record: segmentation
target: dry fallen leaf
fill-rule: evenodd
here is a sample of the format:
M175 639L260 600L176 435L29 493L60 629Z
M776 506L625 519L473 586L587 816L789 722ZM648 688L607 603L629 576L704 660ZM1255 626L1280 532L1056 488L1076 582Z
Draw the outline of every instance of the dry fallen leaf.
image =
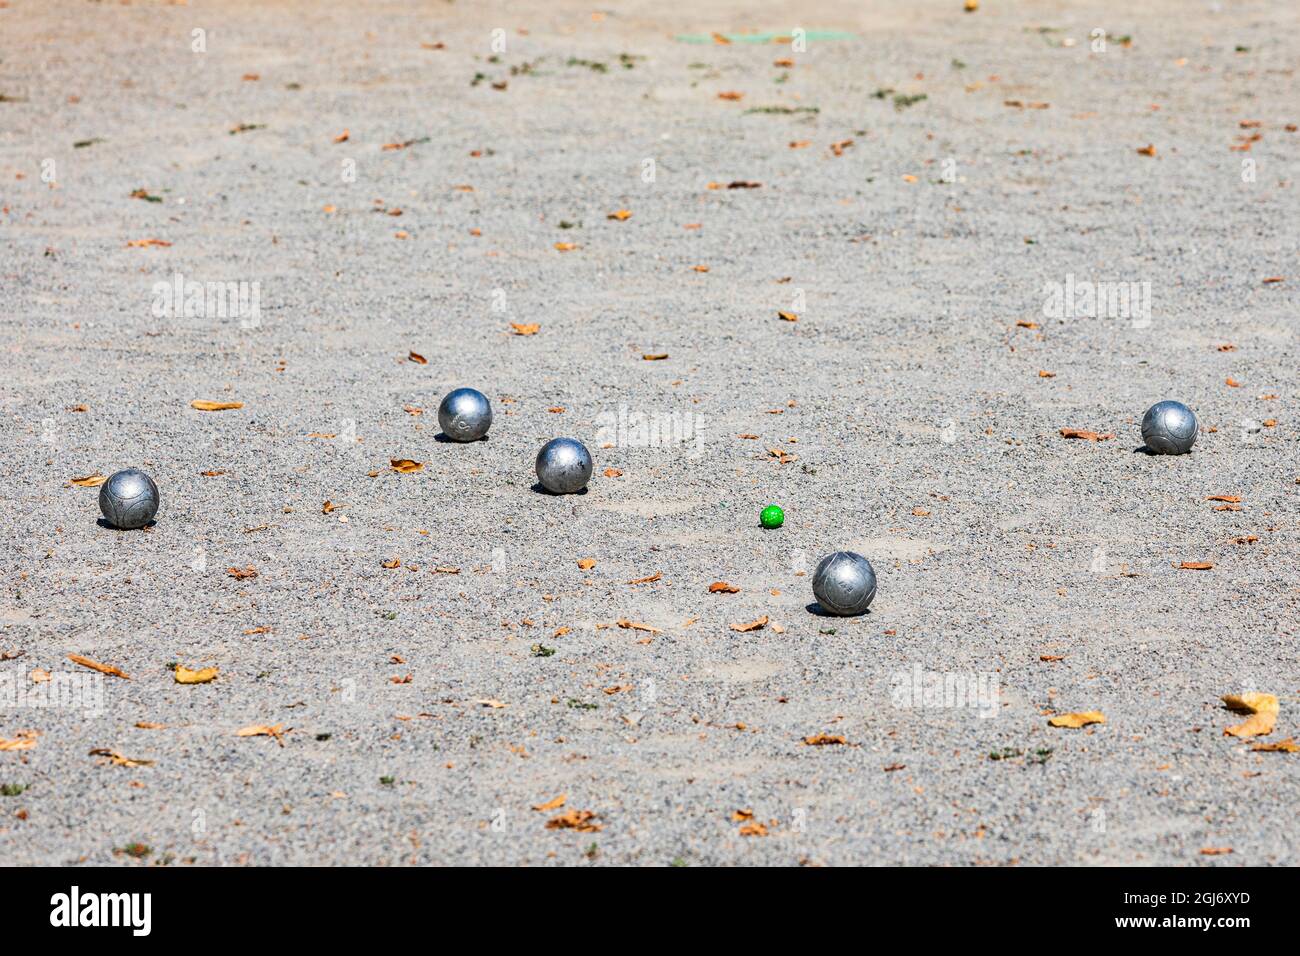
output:
M632 215L631 211L626 209L620 209L607 215L607 219L621 221L625 221L631 217Z
M103 484L107 481L107 476L98 473L92 475L71 479L69 484L79 487L97 487Z
M1251 752L1278 752L1293 753L1300 752L1300 746L1295 742L1294 738L1286 738L1286 739L1272 743L1257 742L1251 746Z
M116 667L98 662L83 656L76 654L68 654L67 659L75 663L107 675L129 680L129 676Z
M1157 152L1155 146L1150 144L1145 147L1136 149L1139 154L1151 157L1156 156Z
M414 363L422 365L428 364L427 358L411 350L408 355L408 360Z
M624 619L620 619L616 622L619 628L637 630L655 634L662 633L661 629L645 624Z
M193 400L190 404L192 408L201 411L210 412L239 409L245 406L243 402L220 402L205 400Z
M534 323L523 324L519 323L509 323L513 334L523 336L528 336L536 334L540 329L540 324Z
M1250 715L1247 720L1239 724L1225 728L1224 735L1238 737L1247 737L1271 734L1277 719L1279 710L1279 701L1275 695L1261 692L1251 692L1238 695L1225 695L1220 698L1227 710Z
M748 623L739 624L733 623L729 625L732 630L738 632L747 632L760 629L764 627L768 624L769 620L768 616L764 615L756 620Z
M236 736L241 737L268 736L275 739L279 746L284 747L283 736L291 732L292 728L284 728L282 724L273 725L251 725L236 731Z
M1103 724L1107 721L1100 711L1091 711L1062 714L1051 717L1048 722L1051 727L1080 728L1096 723Z
M244 568L232 567L228 568L227 574L237 580L241 580L253 578L257 578L260 575L254 566L249 565Z
M390 466L393 470L403 474L416 472L422 470L424 466L423 463L408 459L390 459Z
M1069 439L1078 439L1093 442L1105 441L1115 437L1113 433L1101 434L1093 431L1071 428L1060 428L1060 436Z
M589 558L581 558L583 559L578 559L577 564L580 569L585 570L589 570L595 567L597 562L593 559Z
M37 731L19 731L14 739L6 739L0 738L0 752L23 751L33 749L37 742Z
M787 311L778 311L777 314L780 319L789 322L797 322L799 317L795 313Z
M739 593L741 589L727 582L717 581L709 585L708 593Z
M1175 569L1196 570L1211 570L1214 566L1212 562L1195 562L1185 561L1174 565Z
M841 735L832 735L824 733L820 733L803 738L802 744L810 746L846 745L847 741L845 737Z
M127 248L169 247L173 244L171 242L153 238L148 239L134 240L127 242Z
M742 836L753 836L764 837L768 835L767 827L761 821L752 821L739 828L737 832Z
M1233 848L1229 847L1206 847L1199 850L1200 855L1211 856L1233 854Z
M621 477L624 473L619 469L611 467L607 467L603 472L604 477L613 478Z
M657 582L662 579L662 572L656 572L653 575L641 578L630 580L625 583L632 585Z
M544 803L532 806L532 810L543 812L554 810L564 805L567 798L566 794L562 794Z
M482 706L493 709L501 709L507 706L505 703L495 699L478 699L473 702Z
M197 670L193 670L178 664L174 671L174 681L179 684L198 684L212 682L218 675L218 668L212 667Z
M107 757L106 763L115 766L122 766L130 768L153 765L156 761L139 759L127 758L115 751L105 748L97 748L90 751L88 755Z
M646 361L658 361L667 359L670 355L667 353L648 353L642 355L642 359Z
M1204 497L1206 501L1217 501L1233 503L1238 503L1242 501L1241 496L1229 495L1212 495Z
M717 93L717 98L729 101L738 101L744 98L744 93L735 91L725 91Z
M553 247L560 252L565 252L572 251L578 248L577 243L565 242L556 242Z
M597 816L594 812L585 810L571 810L546 822L546 829L572 829L581 833L599 832L603 828L602 824L593 822Z

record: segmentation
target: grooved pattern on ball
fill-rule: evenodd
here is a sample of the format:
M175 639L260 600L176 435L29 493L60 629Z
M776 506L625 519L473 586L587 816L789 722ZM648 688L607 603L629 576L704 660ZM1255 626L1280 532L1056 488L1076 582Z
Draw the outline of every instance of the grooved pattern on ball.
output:
M826 556L818 563L813 576L813 590L819 606L827 613L840 616L851 616L864 613L875 597L877 585L874 570L867 559L855 552L839 551Z
M113 526L122 529L134 529L143 527L153 520L161 503L158 489L152 478L137 469L127 469L115 473L100 487L99 505L104 518Z
M1162 401L1149 408L1143 418L1141 426L1142 438L1147 449L1153 453L1175 455L1190 452L1198 433L1198 424L1195 414L1184 404L1174 401Z

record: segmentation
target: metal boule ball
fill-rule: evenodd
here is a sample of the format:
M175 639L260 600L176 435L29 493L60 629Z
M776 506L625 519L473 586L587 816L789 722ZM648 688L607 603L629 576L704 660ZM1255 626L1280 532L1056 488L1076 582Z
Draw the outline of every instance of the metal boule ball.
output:
M1142 418L1141 431L1143 440L1148 450L1156 454L1185 454L1191 450L1198 433L1198 421L1191 409L1178 401L1162 401L1150 407Z
M104 518L112 525L120 529L135 529L143 527L151 522L159 509L160 499L158 487L151 477L140 470L132 468L116 472L100 486L99 505Z
M839 616L851 616L864 613L875 597L877 586L875 572L868 560L859 554L848 551L837 551L821 559L814 572L812 584L814 594L821 609L826 613Z
M447 394L442 400L438 409L438 421L443 433L451 440L459 442L470 442L482 438L488 431L492 423L492 409L489 401L483 393L471 388L458 388Z
M556 494L567 494L579 491L585 487L592 474L593 462L590 453L581 442L568 438L556 438L544 445L536 457L536 471L539 481L546 490Z

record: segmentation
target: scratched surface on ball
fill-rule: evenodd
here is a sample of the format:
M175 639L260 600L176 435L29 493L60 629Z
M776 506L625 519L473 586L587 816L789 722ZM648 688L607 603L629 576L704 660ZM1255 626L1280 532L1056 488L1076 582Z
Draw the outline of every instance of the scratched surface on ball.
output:
M1147 449L1158 454L1185 454L1192 448L1198 433L1198 422L1194 413L1185 405L1176 401L1162 401L1149 408L1143 418L1141 426L1142 437Z
M813 576L813 591L819 605L825 612L841 616L851 616L865 612L875 596L877 584L874 570L867 559L854 552L842 551L827 555L818 563Z
M592 474L593 466L591 455L582 443L570 438L557 438L547 443L538 454L535 465L538 478L545 489L556 494L567 494L576 492L585 487Z
M160 498L156 484L147 474L136 469L126 469L113 474L100 488L99 505L104 518L115 527L123 529L133 529L145 526L154 518L159 508Z
M438 410L438 420L443 433L450 439L461 442L468 442L480 439L489 431L493 417L490 402L484 394L473 388L459 388L449 393L443 398Z

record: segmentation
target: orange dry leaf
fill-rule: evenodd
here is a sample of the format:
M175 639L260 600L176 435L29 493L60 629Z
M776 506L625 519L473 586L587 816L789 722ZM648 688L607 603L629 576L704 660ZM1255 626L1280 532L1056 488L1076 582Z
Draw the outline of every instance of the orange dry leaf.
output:
M745 93L734 91L724 91L717 94L718 99L730 101L738 101L744 98Z
M566 794L562 794L550 800L540 804L531 806L533 810L543 812L551 811L563 806L567 798Z
M239 409L245 406L242 402L221 402L206 400L193 400L190 404L192 408L201 411L210 412Z
M798 315L792 312L786 311L778 311L777 315L782 320L790 322L798 322Z
M1185 561L1174 565L1175 569L1192 570L1211 570L1214 566L1212 562L1193 562Z
M846 745L847 741L845 737L841 735L831 735L824 733L820 733L803 738L802 743L809 746Z
M761 629L767 625L769 621L768 616L764 615L756 620L748 623L739 624L733 623L729 625L732 630L738 632L746 632Z
M1227 495L1212 495L1204 497L1206 501L1217 501L1233 503L1238 503L1242 501L1241 496Z
M1224 735L1239 737L1246 737L1269 734L1273 729L1278 715L1279 705L1278 698L1272 694L1257 692L1250 692L1239 695L1225 695L1220 698L1228 710L1250 715L1247 720L1240 724L1225 728Z
M127 242L127 248L165 247L169 247L173 243L154 238L135 240Z
M801 141L792 141L787 144L790 149L798 149L805 148L811 145L811 140L803 140Z
M424 466L423 463L408 459L390 459L390 466L393 470L403 474L416 472L422 470Z
M597 816L593 811L579 810L571 810L546 822L546 829L572 829L581 833L599 832L604 825L593 822Z
M595 567L597 562L593 559L589 558L584 558L576 560L578 567L583 570L589 570Z
M1051 727L1079 728L1096 723L1104 724L1107 720L1100 711L1091 711L1062 714L1051 717L1048 722Z
M737 832L742 836L753 836L764 837L768 835L767 827L762 823L758 821L752 821L739 828Z
M342 143L348 141L350 137L350 131L346 129L340 134L333 138L333 143Z
M651 633L655 634L662 633L661 629L645 624L624 619L619 619L617 622L618 627L622 629L629 629Z
M293 728L284 728L282 724L273 725L251 725L235 732L237 737L269 736L275 739L279 746L284 747L283 736L290 732Z
M1062 428L1060 431L1061 436L1068 439L1078 439L1096 442L1112 439L1114 435L1109 433L1105 435L1092 431L1070 428Z
M632 580L625 583L632 585L657 582L662 579L662 572L657 572L650 576Z
M727 582L720 581L716 581L709 586L708 593L739 593L741 589Z
M527 324L515 323L509 323L513 334L523 336L528 336L536 334L540 329L540 324L534 323Z
M107 477L97 472L92 475L71 479L69 484L79 487L96 487L102 485L107 481Z
M258 577L258 572L254 566L249 565L243 569L236 567L229 567L226 573L237 580L241 580Z
M556 242L553 247L558 251L563 252L572 251L578 248L577 244L566 242Z
M642 355L642 359L645 361L658 361L667 359L670 355L667 353L647 353Z
M0 738L0 752L32 750L36 746L37 731L20 731L13 740Z
M1018 320L1015 326L1028 329L1038 329L1039 325L1034 322L1026 320Z
M75 663L99 672L103 674L129 680L129 676L114 666L101 663L80 655L74 654L68 654L67 659Z
M411 350L408 354L408 360L414 363L422 365L427 364L427 359L423 356Z
M632 216L632 211L625 209L619 209L607 215L607 219L621 221L625 221Z
M1139 154L1151 157L1156 156L1156 148L1150 144L1145 147L1136 149Z
M1232 854L1234 849L1230 847L1206 847L1199 850L1200 855L1212 856Z
M381 566L386 569L395 569L400 568L402 563L399 558L394 558L381 562Z
M1291 753L1300 752L1300 745L1297 745L1294 738L1288 738L1274 743L1257 742L1251 746L1252 752L1280 752Z

